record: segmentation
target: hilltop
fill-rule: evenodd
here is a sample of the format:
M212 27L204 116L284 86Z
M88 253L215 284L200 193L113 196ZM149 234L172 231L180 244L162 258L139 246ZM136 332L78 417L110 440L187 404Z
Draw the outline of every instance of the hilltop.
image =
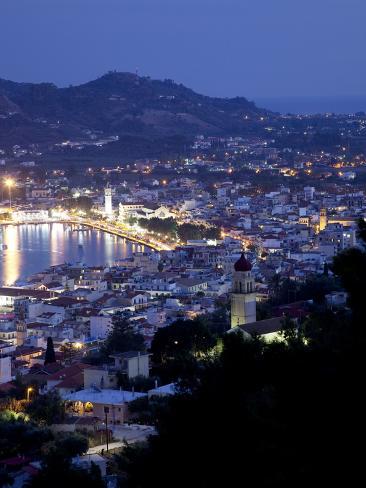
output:
M10 147L16 144L54 144L67 140L78 140L98 136L117 136L124 140L153 141L178 137L187 140L198 134L218 136L223 135L244 135L256 131L259 117L270 114L243 97L229 98L217 98L201 95L186 87L171 80L159 81L129 73L110 72L97 79L80 85L60 88L51 83L21 83L0 79L0 147Z

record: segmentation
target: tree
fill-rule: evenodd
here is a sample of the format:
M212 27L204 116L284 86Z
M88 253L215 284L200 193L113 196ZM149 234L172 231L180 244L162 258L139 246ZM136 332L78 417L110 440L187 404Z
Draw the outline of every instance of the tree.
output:
M172 238L176 238L177 229L177 225L175 219L171 218L162 219L155 217L149 219L139 219L139 225L144 228L151 232L159 233L163 235L167 235Z
M219 227L215 226L210 226L206 228L204 232L204 237L207 239L220 239L221 237L221 230Z
M103 356L107 357L113 353L120 353L130 351L145 351L145 344L143 336L140 334L135 332L129 322L122 317L115 316L114 320L113 327L104 344L101 351Z
M366 252L359 249L349 249L336 256L332 268L349 294L349 309L334 312L319 306L305 322L296 326L288 317L283 320L282 340L267 343L257 337L248 341L240 331L225 334L222 339L222 352L213 356L207 355L191 375L188 387L168 399L165 408L155 411L157 435L150 438L145 446L130 446L117 458L117 464L127 475L126 486L143 488L157 485L162 488L171 486L172 478L177 488L188 486L194 479L194 486L236 486L239 479L244 486L256 486L260 488L276 488L294 486L304 488L314 481L324 486L355 485L364 474L358 446L363 441L365 430L361 385L364 379L366 338L364 323L363 291L366 286ZM169 358L174 355L175 335L167 332L157 335L158 341L153 345L155 360L160 359L162 369L169 364ZM185 351L191 350L187 337Z
M183 241L193 240L197 240L202 239L203 235L202 229L201 227L194 224L188 223L184 223L184 224L178 226L178 237Z
M334 257L332 268L332 270L340 279L343 286L347 291L349 295L349 303L354 313L360 318L364 310L364 291L366 283L366 252L361 249L355 248L349 248Z
M159 329L156 333L152 342L151 351L153 354L153 360L163 364L166 360L179 357L185 357L189 355L197 356L206 352L215 345L215 340L205 324L198 320L178 320L169 326Z
M245 486L271 487L295 486L306 487L313 478L325 484L343 482L362 470L361 464L356 467L348 455L357 450L353 440L363 415L362 410L355 410L354 398L348 376L353 370L353 365L338 351L325 349L319 344L315 347L294 339L291 332L287 341L267 344L258 339L246 341L241 333L229 333L223 339L223 351L217 360L209 361L195 372L198 381L192 381L190 389L169 399L166 407L156 412L158 435L150 438L146 447L128 447L117 461L128 477L126 487L159 486L163 488L171 486L172 478L177 488L188 486L194 478L194 486L235 486L239 478ZM245 458L245 471L241 468ZM358 440L363 439L360 432Z
M53 458L57 458L60 460L67 460L74 457L81 455L87 451L88 447L88 441L86 437L78 433L71 433L73 434L65 433L61 433L51 441L45 444L42 449L42 454L44 458L47 461Z
M52 439L52 434L50 430L45 428L41 428L31 423L25 421L24 417L15 414L11 415L1 416L0 421L0 459L17 455L30 455L35 456L39 455L42 445Z
M364 246L366 243L366 222L364 218L361 218L357 220L358 228L357 236L363 243Z
M14 484L14 480L11 475L7 472L5 468L1 467L0 470L0 487L9 487L13 485Z
M194 373L200 361L207 353L213 349L216 344L216 340L214 336L210 331L206 324L199 320L189 320L185 321L179 319L171 325L158 330L155 335L151 346L152 360L157 374L165 381L173 381L178 379L187 378Z
M105 485L103 481L99 467L92 463L89 470L80 468L76 465L72 463L72 459L80 455L85 453L88 447L88 442L86 438L78 434L69 434L63 435L61 434L58 438L44 446L41 471L35 476L31 480L27 486L30 488L45 488L51 486L55 488L69 486L87 486L91 488L103 488Z
M41 425L49 425L56 423L64 418L64 405L57 391L51 391L43 395L39 395L33 398L33 400L28 404L26 408L26 412L30 417L34 421Z
M86 196L79 196L79 197L66 200L63 203L66 209L75 209L81 211L82 211L88 214L91 210L93 206L93 202L92 199Z
M53 341L52 337L48 337L47 342L47 346L45 356L44 366L45 365L56 362L56 358L54 348Z

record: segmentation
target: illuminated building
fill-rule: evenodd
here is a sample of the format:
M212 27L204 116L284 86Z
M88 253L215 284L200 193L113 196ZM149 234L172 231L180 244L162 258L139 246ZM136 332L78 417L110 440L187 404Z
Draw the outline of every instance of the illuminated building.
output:
M245 257L243 253L239 260L234 264L233 283L231 298L231 328L246 324L252 323L256 321L256 302L255 283L251 271L252 267L249 261Z
M320 210L319 221L319 230L322 231L326 228L328 222L327 221L327 210L323 208L323 209Z
M113 215L112 196L112 189L108 186L105 190L104 194L105 196L105 213L108 217L112 217Z

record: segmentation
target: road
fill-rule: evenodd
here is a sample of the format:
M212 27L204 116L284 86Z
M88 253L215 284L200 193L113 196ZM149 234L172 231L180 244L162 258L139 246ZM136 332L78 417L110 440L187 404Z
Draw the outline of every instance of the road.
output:
M137 442L146 440L148 436L155 433L154 427L142 426L134 427L136 428L121 426L113 426L113 438L118 440L117 442L113 442L109 443L109 450L120 448L124 447L124 441L126 441L130 444ZM102 444L91 448L90 447L86 454L99 454L102 450L107 451L107 444Z

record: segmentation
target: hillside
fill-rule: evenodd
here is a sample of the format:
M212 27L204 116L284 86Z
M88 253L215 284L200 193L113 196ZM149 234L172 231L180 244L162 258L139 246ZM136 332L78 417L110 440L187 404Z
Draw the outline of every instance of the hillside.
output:
M0 79L0 147L10 147L14 145L45 144L49 145L68 140L85 140L101 137L116 136L133 141L134 137L151 141L177 137L189 139L198 134L212 135L245 134L256 129L257 122L261 116L268 113L244 98L214 98L198 94L182 85L169 80L160 81L127 73L111 72L95 80L78 86L61 88L49 83L34 84L30 83L19 83Z

